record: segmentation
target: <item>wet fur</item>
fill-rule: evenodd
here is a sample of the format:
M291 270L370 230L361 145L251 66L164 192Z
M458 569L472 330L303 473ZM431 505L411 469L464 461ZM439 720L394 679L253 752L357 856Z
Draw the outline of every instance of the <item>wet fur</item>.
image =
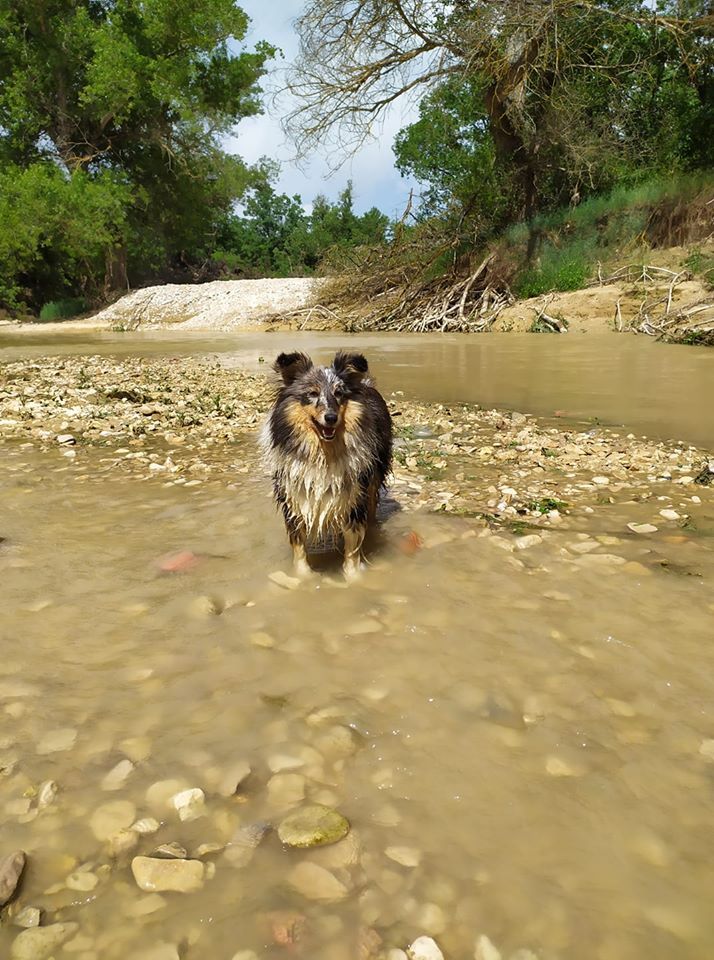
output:
M368 525L374 521L379 493L391 468L392 446L392 423L386 404L369 377L367 360L360 354L338 353L330 367L315 367L309 357L295 353L279 355L273 368L282 376L282 383L263 430L261 440L266 462L272 474L275 499L282 511L298 572L307 571L307 549L310 543L331 534L343 536L345 553L344 570L349 577L359 570L362 545Z

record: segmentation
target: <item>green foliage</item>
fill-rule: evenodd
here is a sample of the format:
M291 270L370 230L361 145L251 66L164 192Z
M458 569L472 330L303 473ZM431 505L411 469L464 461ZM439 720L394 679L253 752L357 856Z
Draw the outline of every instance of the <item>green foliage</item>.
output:
M276 171L268 165L263 165L264 179L249 190L240 215L235 213L225 218L218 237L218 246L212 257L234 274L245 276L301 276L313 273L328 261L340 267L353 248L383 242L389 222L387 217L374 208L359 216L353 211L353 190L350 182L334 204L320 196L316 197L310 215L305 212L300 197L276 193L272 184Z
M48 302L42 308L39 315L40 322L49 322L71 318L86 311L87 309L87 302L80 298L73 298L69 299Z
M245 13L230 0L112 0L111 4L92 0L18 0L0 12L0 299L8 304L35 303L66 294L101 295L102 290L180 269L186 271L201 263L213 243L218 226L252 178L239 158L224 153L219 140L237 121L260 111L259 80L273 48L259 43L254 52L235 52L249 25Z

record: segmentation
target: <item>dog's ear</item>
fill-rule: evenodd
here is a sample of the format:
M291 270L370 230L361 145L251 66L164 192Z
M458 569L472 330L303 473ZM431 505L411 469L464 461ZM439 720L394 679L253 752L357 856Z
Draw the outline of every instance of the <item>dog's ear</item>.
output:
M282 353L278 356L273 366L274 370L281 375L283 380L286 385L292 384L295 380L312 368L313 364L311 358L304 354L299 352L288 353Z
M336 354L332 365L334 370L341 378L355 382L361 381L368 374L368 363L366 359L362 354L352 353L346 353L341 351Z

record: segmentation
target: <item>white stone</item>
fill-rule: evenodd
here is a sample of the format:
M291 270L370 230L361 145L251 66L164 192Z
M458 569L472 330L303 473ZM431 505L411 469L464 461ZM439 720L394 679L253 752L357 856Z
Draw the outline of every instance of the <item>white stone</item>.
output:
M205 814L205 796L203 791L199 788L190 788L174 795L171 799L171 803L178 813L181 821L191 821L197 819Z
M203 886L205 874L205 868L203 863L197 860L167 859L161 859L137 856L132 862L131 869L137 884L141 889L147 892L162 892L167 891L187 893L196 891Z
M395 862L406 867L417 867L421 861L421 853L418 849L406 846L388 846L385 851L386 856Z
M592 480L593 484L604 486L609 485L610 481L609 477L603 476L595 476Z
M671 521L675 521L680 519L680 514L676 511L672 509L664 509L659 511L660 516L667 520Z
M77 870L69 875L65 881L65 886L69 889L81 892L88 892L94 890L98 884L98 877L90 871Z
M481 934L478 938L475 945L474 960L501 960L501 953L487 936Z
M77 736L77 730L70 728L61 728L45 735L38 743L36 748L38 754L45 755L57 752L62 752L71 749L76 742Z
M303 861L293 868L288 875L287 879L289 884L303 896L308 899L325 902L335 902L345 899L349 892L346 886L328 870L313 862Z
M56 953L57 949L79 929L78 924L71 922L53 924L43 927L35 927L24 930L15 939L10 948L10 957L14 960L43 960Z
M443 953L433 939L425 936L421 936L414 941L407 949L407 954L410 960L444 960Z
M115 791L121 788L134 769L134 764L128 759L123 759L116 764L103 778L100 785L102 790L107 791Z
M657 527L651 524L646 523L640 524L632 522L627 524L628 529L637 534L643 535L657 532Z
M224 797L229 797L234 795L243 782L251 774L251 768L249 763L244 760L239 760L229 767L222 776L218 788L218 793Z
M531 534L529 535L521 536L516 539L515 545L518 550L524 550L542 543L542 536L535 534Z

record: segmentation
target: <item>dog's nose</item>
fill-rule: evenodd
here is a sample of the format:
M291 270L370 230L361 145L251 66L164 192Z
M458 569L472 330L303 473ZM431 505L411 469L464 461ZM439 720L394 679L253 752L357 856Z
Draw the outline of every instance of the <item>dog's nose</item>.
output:
M327 411L324 416L324 420L327 425L333 425L337 423L338 417L336 413L331 411Z

